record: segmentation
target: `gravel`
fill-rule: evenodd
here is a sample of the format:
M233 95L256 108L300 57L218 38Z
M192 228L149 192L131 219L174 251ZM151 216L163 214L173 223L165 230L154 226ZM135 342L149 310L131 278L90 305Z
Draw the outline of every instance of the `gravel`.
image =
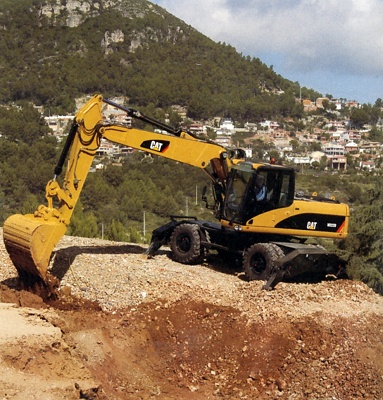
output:
M217 305L238 308L252 320L265 320L279 316L310 315L320 312L329 314L329 318L359 316L369 313L381 314L383 310L383 298L361 282L344 280L315 283L279 283L273 291L265 291L261 289L264 283L259 281L247 282L242 272L237 268L229 269L227 265L220 265L214 262L212 266L207 263L200 265L190 266L171 261L169 249L163 248L152 258L148 258L144 253L147 247L142 245L83 238L64 236L54 251L49 271L61 278L61 291L99 303L103 310L108 311L163 299L170 304L180 300L194 299ZM4 264L0 271L0 281L16 277L16 272L5 250L0 229L0 256Z

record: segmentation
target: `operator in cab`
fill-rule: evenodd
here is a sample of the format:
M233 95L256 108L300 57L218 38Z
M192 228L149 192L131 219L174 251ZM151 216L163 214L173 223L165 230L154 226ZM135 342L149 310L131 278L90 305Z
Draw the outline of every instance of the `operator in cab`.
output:
M258 174L256 175L254 191L256 201L259 202L264 201L266 198L266 187L264 182L264 178L262 175Z

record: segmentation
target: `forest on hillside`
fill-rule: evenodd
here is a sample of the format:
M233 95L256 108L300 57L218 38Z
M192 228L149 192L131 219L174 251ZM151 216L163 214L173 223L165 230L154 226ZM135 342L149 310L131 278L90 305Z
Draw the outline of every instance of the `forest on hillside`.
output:
M69 10L62 10L61 14L51 17L41 11L46 4L44 0L19 0L15 2L4 1L0 3L0 25L2 29L0 40L0 61L2 68L0 79L0 103L5 104L25 100L44 106L45 115L73 113L75 109L75 99L84 95L102 93L106 98L121 95L129 98L129 104L165 109L173 105L187 106L190 118L203 119L219 115L243 121L258 121L279 116L302 116L302 106L295 100L301 88L302 96L316 98L320 94L283 78L258 59L241 55L231 46L224 43L216 43L157 6L148 7L148 1L124 0L114 1L116 6L95 8L90 0L90 11L81 15L79 26L68 26L67 21ZM120 39L112 39L114 34ZM61 2L51 1L57 5Z

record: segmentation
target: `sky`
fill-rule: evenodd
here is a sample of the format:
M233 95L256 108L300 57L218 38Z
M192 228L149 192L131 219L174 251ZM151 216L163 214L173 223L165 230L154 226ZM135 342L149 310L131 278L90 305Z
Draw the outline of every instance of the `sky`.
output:
M157 4L216 42L226 43L234 47L242 55L258 58L268 66L273 66L274 71L283 77L326 95L330 94L335 98L343 98L373 105L378 98L383 99L383 0L149 0L153 3Z

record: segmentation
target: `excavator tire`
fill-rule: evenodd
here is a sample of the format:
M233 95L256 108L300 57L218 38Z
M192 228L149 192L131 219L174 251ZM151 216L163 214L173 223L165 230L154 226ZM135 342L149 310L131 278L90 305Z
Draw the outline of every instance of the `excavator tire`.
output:
M172 258L176 261L185 264L196 264L202 262L204 257L204 250L201 245L201 241L200 230L198 226L193 224L184 223L177 226L174 230L171 236L170 241L170 246L172 253Z
M271 274L276 260L284 256L284 253L280 247L272 243L259 243L251 246L247 249L244 255L243 260L243 265L244 271L246 276L249 281L256 280L268 280Z

